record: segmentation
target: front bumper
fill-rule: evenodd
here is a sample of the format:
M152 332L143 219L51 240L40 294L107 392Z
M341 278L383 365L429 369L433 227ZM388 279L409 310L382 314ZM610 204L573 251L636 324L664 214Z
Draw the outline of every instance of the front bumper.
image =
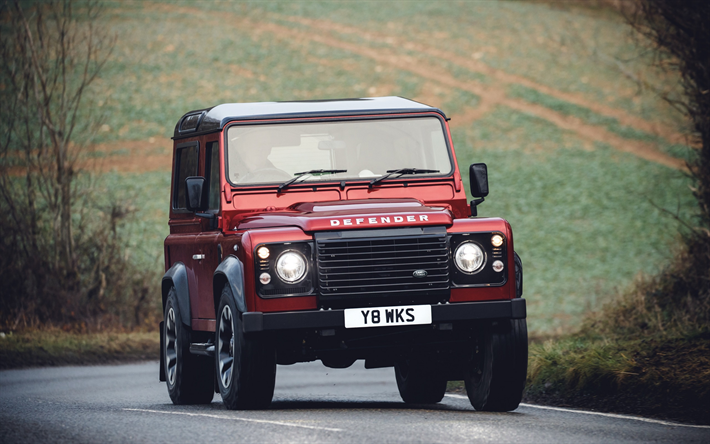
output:
M333 309L329 310L319 310L269 313L255 312L247 312L242 314L243 329L245 333L311 328L333 328L344 327L344 309ZM432 323L443 323L457 321L478 321L502 319L521 319L526 318L526 301L522 297L510 300L453 303L432 305Z

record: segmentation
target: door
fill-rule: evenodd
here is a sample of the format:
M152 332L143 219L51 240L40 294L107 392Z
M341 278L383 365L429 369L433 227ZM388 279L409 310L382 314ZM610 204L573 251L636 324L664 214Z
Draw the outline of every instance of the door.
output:
M192 318L215 320L213 296L213 274L223 257L219 244L222 237L221 233L217 227L217 218L220 212L220 179L219 144L216 140L205 144L205 184L208 188L208 209L204 212L214 215L215 220L203 219L202 224L202 231L195 239L193 254L200 259L193 260L193 265L197 282L197 297L199 301Z

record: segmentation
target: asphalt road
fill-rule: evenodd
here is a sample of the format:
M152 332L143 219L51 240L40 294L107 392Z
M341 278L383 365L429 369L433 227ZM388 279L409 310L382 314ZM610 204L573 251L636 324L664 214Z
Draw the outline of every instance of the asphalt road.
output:
M584 443L637 442L710 442L710 428L676 425L654 420L551 409L525 405L510 414L475 412L463 396L447 395L441 403L434 406L409 406L400 401L392 369L365 370L361 362L346 370L329 369L318 363L279 366L274 401L270 409L261 411L227 411L217 394L211 406L175 406L171 404L165 385L157 381L157 362L131 365L51 368L0 371L0 443L63 442L143 442L158 443L211 442L329 442L427 442L522 442Z

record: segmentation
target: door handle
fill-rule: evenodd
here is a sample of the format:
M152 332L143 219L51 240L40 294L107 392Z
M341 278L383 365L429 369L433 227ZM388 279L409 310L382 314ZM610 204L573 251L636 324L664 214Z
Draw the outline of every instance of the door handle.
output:
M195 254L192 256L193 260L201 260L205 259L205 255L203 254Z

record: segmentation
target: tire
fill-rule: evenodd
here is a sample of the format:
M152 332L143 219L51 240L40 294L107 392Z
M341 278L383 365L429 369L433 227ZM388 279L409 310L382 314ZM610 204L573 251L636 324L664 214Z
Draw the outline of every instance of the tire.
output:
M443 398L446 390L447 381L437 373L437 369L433 366L427 365L424 361L410 360L403 360L395 364L395 376L400 395L405 403L420 404L432 404L440 402Z
M217 376L217 384L225 406L229 409L257 409L266 408L271 402L274 390L276 370L276 356L275 349L271 343L264 338L245 336L243 332L241 316L237 309L229 285L225 285L220 300L215 338L215 364Z
M208 357L192 355L189 350L191 336L188 328L183 325L174 286L169 292L165 307L164 318L164 347L162 351L164 357L166 381L169 395L174 404L207 404L212 401L214 394L214 369L212 360Z
M468 366L465 380L465 384L469 400L476 410L502 412L515 410L521 402L526 379L528 351L526 319L515 319L504 322L495 327L489 327L473 351L473 356Z

